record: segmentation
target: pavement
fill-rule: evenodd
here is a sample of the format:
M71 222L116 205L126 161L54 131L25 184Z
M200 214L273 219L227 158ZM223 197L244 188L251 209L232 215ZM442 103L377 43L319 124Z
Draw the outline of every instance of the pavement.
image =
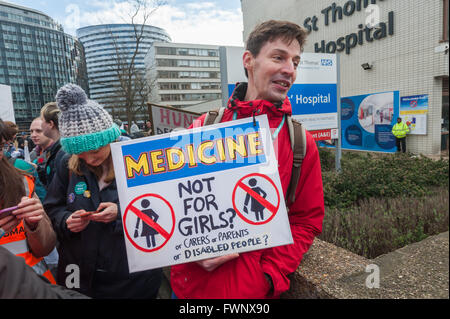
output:
M433 236L431 236L420 242L409 245L392 252L370 260L354 254L343 249L321 241L315 242L292 279L290 291L283 298L321 298L344 299L449 299L449 231Z

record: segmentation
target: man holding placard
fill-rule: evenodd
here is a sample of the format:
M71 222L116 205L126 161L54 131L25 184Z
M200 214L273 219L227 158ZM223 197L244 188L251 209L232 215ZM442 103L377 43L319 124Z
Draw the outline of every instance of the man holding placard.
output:
M287 202L289 223L293 240L293 244L227 255L174 266L171 269L171 284L175 295L179 298L275 298L288 289L290 283L287 275L295 271L317 235L321 233L324 211L323 190L319 155L313 137L306 131L306 154L303 160L300 177L295 192L295 202ZM291 177L293 158L293 152L290 141L290 134L286 118L293 113L287 94L295 80L306 35L305 31L297 25L289 22L271 20L257 26L249 36L243 58L243 63L249 83L238 83L223 114L221 123L266 114L269 122L274 148L278 162L278 170L284 197L286 197ZM246 185L240 181L236 186L240 186L261 203L270 211L271 207L270 201L265 201L261 191L252 190L252 184ZM194 127L204 125L205 115L194 122ZM254 208L246 210L252 214L257 212L263 218L262 210ZM264 175L252 174L258 178L258 184L265 181ZM254 221L249 224L259 224Z

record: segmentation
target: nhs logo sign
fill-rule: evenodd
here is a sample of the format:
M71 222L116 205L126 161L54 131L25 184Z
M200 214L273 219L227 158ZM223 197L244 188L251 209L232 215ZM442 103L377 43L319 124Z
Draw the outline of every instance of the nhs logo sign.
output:
M321 65L324 66L333 66L333 60L331 59L321 59Z

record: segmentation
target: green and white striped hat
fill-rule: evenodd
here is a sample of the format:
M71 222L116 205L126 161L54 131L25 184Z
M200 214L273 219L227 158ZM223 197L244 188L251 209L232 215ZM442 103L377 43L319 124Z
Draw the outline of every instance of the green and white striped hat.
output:
M77 85L69 83L59 89L56 96L56 101L58 106L61 111L59 119L59 126L61 137L60 141L62 148L66 153L73 154L78 154L92 150L96 150L113 142L120 136L120 130L105 109L96 102L88 99L86 94L82 88Z

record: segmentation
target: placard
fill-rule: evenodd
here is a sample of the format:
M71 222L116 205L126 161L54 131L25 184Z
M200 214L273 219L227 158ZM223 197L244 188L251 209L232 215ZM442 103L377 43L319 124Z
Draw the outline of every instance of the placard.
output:
M111 144L112 153L122 215L122 221L130 273L205 259L229 254L261 249L293 243L268 121L267 115L244 119L123 142Z
M200 114L180 109L178 109L168 106L157 105L153 104L149 104L150 113L154 135L169 133L175 129L179 129L188 128L192 124L194 120L200 116Z

